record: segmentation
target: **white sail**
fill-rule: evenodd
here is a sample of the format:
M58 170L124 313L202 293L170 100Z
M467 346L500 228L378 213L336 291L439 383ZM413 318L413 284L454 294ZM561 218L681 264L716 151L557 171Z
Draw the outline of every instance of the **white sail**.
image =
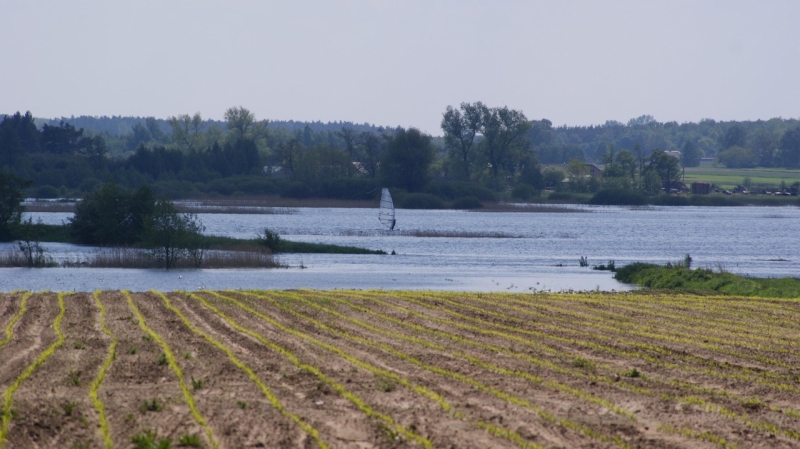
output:
M381 196L379 214L379 219L382 224L386 226L390 229L394 229L395 223L395 213L392 198L390 193L387 188L383 188Z

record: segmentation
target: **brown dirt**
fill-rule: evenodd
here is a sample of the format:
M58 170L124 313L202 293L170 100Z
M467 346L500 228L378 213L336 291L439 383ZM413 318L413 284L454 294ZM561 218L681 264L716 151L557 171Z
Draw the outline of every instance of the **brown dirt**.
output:
M107 324L118 343L116 354L99 389L114 447L133 447L132 437L151 431L177 445L181 436L197 433L204 447L308 447L379 448L420 447L426 442L442 448L529 447L600 447L661 448L690 447L790 448L800 446L800 354L797 327L800 306L796 301L651 295L518 295L414 292L294 291L253 294L237 292L170 293L167 300L194 326L194 331L155 293L131 295L146 324L169 346L183 374L184 392L158 341L147 337L122 291L101 293ZM65 296L66 313L60 326L66 340L14 393L4 448L104 447L99 415L88 394L113 340L101 330L100 311L90 293ZM59 311L56 293L31 295L27 311L14 327L14 338L0 349L0 388L3 392L58 338L51 325ZM19 307L21 293L0 295L0 340ZM212 438L191 411L184 394L189 393ZM142 404L157 399L159 411L147 411ZM271 397L241 367L251 370ZM237 361L217 346L227 348Z

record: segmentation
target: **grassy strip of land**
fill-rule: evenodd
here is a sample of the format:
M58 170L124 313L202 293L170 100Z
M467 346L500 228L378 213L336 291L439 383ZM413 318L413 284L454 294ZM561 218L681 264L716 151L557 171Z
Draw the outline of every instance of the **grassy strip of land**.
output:
M622 282L636 284L650 288L689 292L715 292L721 294L736 296L746 296L792 298L800 298L800 278L754 278L736 275L725 272L715 272L709 269L698 268L693 270L682 266L659 265L637 262L618 269L614 278Z
M386 254L386 252L381 250L372 250L358 247L337 245L289 241L281 239L277 244L277 247L273 249L273 253L325 253L348 254ZM214 250L243 251L250 251L256 248L262 248L257 239L239 239L230 237L216 236L204 236L204 243L207 248Z
M387 254L381 250L373 250L350 246L289 241L281 239L276 248L272 249L273 253L322 253L345 254ZM231 251L258 251L264 249L259 244L257 239L242 239L218 236L203 236L202 246L210 250ZM39 242L75 243L70 234L68 226L61 225L33 224L34 229L32 233Z

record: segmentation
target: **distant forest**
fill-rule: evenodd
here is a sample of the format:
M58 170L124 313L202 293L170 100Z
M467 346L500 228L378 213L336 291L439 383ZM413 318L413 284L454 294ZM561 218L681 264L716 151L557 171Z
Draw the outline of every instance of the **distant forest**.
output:
M152 117L64 117L56 119L36 118L31 112L0 115L0 170L34 181L29 193L38 197L81 195L108 181L132 189L144 184L152 185L157 193L171 197L243 194L276 194L298 197L372 198L377 187L388 184L404 192L427 192L451 200L463 195L484 197L524 186L520 195L529 197L548 185L561 186L560 180L583 176L577 161L602 165L609 188L646 190L646 175L651 172L650 191L659 178L668 188L674 177L672 162L662 157L666 152L681 151L680 164L695 167L705 158L726 167L775 167L800 168L800 121L793 119L718 122L708 119L695 123L659 122L647 114L624 123L611 121L595 126L553 126L549 120L529 120L522 112L502 107L489 107L479 102L447 108L442 117L442 137L429 136L416 130L345 122L307 122L259 120L243 106L227 109L224 121L207 120L194 113L161 119ZM572 190L590 192L605 188L603 184L573 184ZM563 164L562 175L547 171L548 166Z
M667 151L680 151L688 140L694 141L705 157L714 158L729 147L736 146L751 150L752 154L747 163L752 166L786 166L775 159L780 146L780 139L787 130L800 126L800 120L775 118L768 120L718 122L707 118L696 123L659 122L649 115L643 115L626 123L610 120L601 125L553 127L549 120L531 121L535 125L527 136L536 148L540 162L546 164L568 163L573 158L599 163L612 144L618 149L631 149L638 143L648 155L650 149L657 148ZM127 157L141 144L170 144L172 131L169 120L149 117L100 116L73 116L51 119L35 118L34 122L40 130L43 125L58 126L61 121L94 134L101 134L106 139L111 155L115 157ZM361 124L343 121L329 122L276 121L270 119L269 128L278 132L277 139L300 135L306 143L325 141L343 149L346 144L337 134L344 128L360 132L378 133L391 128L365 123ZM213 129L224 130L227 122L219 120L202 120L199 129L204 132Z

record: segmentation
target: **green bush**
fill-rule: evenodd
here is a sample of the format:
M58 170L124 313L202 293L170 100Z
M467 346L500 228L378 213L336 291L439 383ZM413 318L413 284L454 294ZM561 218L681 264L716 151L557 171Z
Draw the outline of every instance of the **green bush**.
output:
M378 180L370 178L335 178L321 183L315 190L316 196L323 198L327 198L353 200L373 200L379 198L380 192Z
M589 203L596 205L641 205L646 204L646 198L640 193L632 190L610 189L598 191L590 200Z
M306 184L298 182L290 182L284 189L281 195L282 197L301 199L308 198L313 196L312 192L309 186Z
M55 198L59 198L59 190L52 186L48 185L44 185L36 189L34 196L37 198L48 198L46 199Z
M257 236L257 240L260 245L271 250L274 253L278 252L280 246L282 241L280 235L276 232L268 228L264 228L263 234Z
M548 196L548 200L553 201L569 201L573 199L573 195L571 193L567 192L553 192Z
M206 191L216 193L227 196L233 194L237 189L236 185L232 181L228 179L215 179L207 184Z
M427 193L446 200L453 200L465 197L475 197L482 201L496 201L496 196L494 192L482 186L467 182L445 181L434 181L429 183L422 189L422 193Z
M527 201L534 197L540 196L540 191L536 190L533 186L523 183L518 185L513 189L512 194L513 198L522 200Z
M262 177L248 177L236 181L236 189L247 194L252 195L275 194L280 193L281 187L277 181L273 179Z
M437 197L430 194L422 193L412 193L405 196L402 201L401 207L407 209L445 209L446 207L444 202Z
M128 192L113 184L105 184L91 193L86 195L81 202L76 204L74 216L70 220L70 233L75 242L83 244L106 245L133 245L140 241L145 231L147 218L155 211L155 196L149 187L143 186L134 192Z
M478 209L483 208L483 205L479 199L470 195L469 197L460 198L453 203L453 209L460 209L464 210L469 209Z

